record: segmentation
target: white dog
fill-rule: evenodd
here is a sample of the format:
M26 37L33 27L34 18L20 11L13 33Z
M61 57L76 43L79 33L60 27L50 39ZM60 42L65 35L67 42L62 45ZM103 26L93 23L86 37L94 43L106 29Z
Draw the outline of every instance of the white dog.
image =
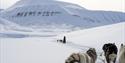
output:
M119 63L125 63L125 45L121 44L120 50L119 53Z

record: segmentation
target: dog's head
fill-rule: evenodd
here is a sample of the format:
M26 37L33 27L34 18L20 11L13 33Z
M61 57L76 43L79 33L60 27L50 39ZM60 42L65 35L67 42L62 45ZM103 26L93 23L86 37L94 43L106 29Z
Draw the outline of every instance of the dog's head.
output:
M96 60L97 58L97 54L95 48L91 48L86 52L92 59Z
M110 54L113 53L117 54L117 50L118 52L117 47L114 43L107 43L109 44L104 44L103 48L102 48L105 53L109 52L108 53Z
M125 50L125 45L121 44L120 51Z
M107 43L109 44L104 44L102 49L103 49L104 52L106 52L110 46L115 45L111 43Z

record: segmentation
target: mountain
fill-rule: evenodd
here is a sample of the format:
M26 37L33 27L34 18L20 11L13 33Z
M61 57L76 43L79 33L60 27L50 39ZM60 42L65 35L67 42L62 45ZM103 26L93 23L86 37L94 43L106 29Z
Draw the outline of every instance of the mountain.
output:
M65 2L54 0L21 0L19 1L11 7L7 9L2 12L1 13L1 17L2 17L9 20L22 26L30 27L34 28L38 28L40 29L45 28L49 29L56 28L76 29L81 28L83 29L90 28L94 27L107 25L117 23L124 22L125 20L125 13L121 12L104 11L96 11L88 10L76 4Z

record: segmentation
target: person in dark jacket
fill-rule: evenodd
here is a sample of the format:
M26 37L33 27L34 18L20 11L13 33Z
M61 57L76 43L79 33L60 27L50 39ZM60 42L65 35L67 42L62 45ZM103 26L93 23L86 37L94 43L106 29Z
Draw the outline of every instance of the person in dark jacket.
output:
M66 36L64 36L63 41L63 43L66 43Z

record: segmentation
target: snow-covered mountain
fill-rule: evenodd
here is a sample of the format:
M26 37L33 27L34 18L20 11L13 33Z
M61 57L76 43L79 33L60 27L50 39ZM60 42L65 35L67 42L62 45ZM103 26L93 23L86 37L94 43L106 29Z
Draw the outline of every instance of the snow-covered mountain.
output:
M49 28L51 29L52 27L57 28L57 27L60 28L64 28L64 26L70 29L74 28L79 27L83 29L85 28L89 28L93 27L106 25L111 24L117 23L125 21L125 13L120 12L104 11L94 11L88 10L76 4L65 2L54 0L21 0L16 3L16 4L11 7L7 9L2 12L1 13L1 17L2 17L9 20L13 22L21 25L22 26L32 27L39 28L40 30L41 26L43 28L47 27L45 28Z
M102 52L102 45L105 43L116 43L119 49L119 46L120 44L125 42L125 35L124 31L125 27L125 22L123 22L121 23L115 24L106 26L98 27L91 29L82 30L73 32L60 35L56 37L40 37L32 38L34 37L26 38L17 38L15 39L11 38L1 39L0 44L1 45L2 45L0 50L1 60L2 63L64 63L66 58L71 54L75 52L84 52L88 49L85 48L92 47L96 48L98 55L101 52ZM57 43L56 40L58 39L62 39L64 35L65 35L67 39L67 43L65 44ZM98 59L96 63L104 63L99 59L103 59L103 57L100 57L98 56Z

